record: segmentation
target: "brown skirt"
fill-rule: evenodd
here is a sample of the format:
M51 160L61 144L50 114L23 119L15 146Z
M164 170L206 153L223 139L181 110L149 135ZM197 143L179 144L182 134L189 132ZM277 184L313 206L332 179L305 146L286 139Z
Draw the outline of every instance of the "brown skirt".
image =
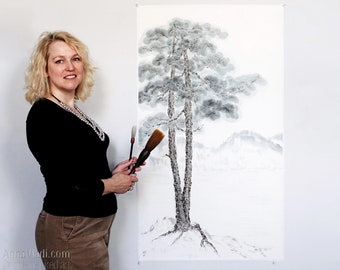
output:
M91 269L109 270L109 261L108 248L110 233L110 229L115 215L101 218L93 218L78 216L56 216L49 214L42 210L38 218L36 226L36 245L44 265L47 270L55 269L66 270Z

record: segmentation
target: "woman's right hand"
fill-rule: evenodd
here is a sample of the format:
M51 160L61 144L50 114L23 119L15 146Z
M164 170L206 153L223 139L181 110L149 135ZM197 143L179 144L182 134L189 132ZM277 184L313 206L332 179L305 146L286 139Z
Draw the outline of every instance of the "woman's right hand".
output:
M104 184L104 190L103 195L110 193L123 194L133 189L134 184L138 181L136 174L130 174L129 176L129 170L121 172L115 174L110 178L102 180Z

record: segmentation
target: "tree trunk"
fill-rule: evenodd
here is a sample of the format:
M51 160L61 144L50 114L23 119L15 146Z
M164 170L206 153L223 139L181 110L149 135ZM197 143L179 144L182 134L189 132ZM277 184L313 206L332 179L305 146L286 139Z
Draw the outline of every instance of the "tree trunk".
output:
M181 187L181 183L178 164L177 158L176 139L176 132L175 128L171 125L168 131L168 140L169 154L171 166L173 177L173 184L175 193L176 215L176 224L175 229L179 229L183 223L185 219L185 215L182 197ZM172 121L174 116L174 94L172 89L169 89L168 112L169 120Z
M184 207L185 221L188 226L192 225L191 224L190 217L191 195L192 177L192 173L193 143L193 131L192 108L192 93L190 77L189 61L187 51L185 51L184 56L184 60L185 70L184 68L185 82L186 98L184 107L185 123L185 137L186 141L185 148L185 168L184 185L182 198Z
M182 196L181 182L178 163L177 157L176 140L176 127L174 123L175 121L174 116L175 118L175 96L174 92L172 88L172 84L170 84L168 95L168 115L170 126L168 132L168 140L169 154L171 166L173 177L173 183L175 195L176 219L175 230L182 230L183 226L185 223L185 214ZM176 37L174 35L173 39L172 54L176 53L175 52ZM175 72L175 68L171 66L171 71L170 78L174 80Z

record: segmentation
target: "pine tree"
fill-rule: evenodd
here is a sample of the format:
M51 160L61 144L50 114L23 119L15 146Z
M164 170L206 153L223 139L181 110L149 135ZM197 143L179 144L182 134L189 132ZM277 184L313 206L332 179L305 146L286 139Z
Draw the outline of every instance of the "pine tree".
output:
M193 165L192 163L194 151L193 146L194 133L200 130L199 121L205 118L215 120L221 117L238 119L238 97L242 94L249 95L255 91L255 84L263 81L258 74L243 75L235 78L228 74L234 69L228 58L218 51L213 41L217 38L224 39L228 34L208 24L201 24L176 18L171 21L167 27L161 27L150 30L144 34L139 51L140 56L148 59L139 64L139 79L143 86L139 93L139 102L152 107L162 104L165 111L157 113L144 121L139 134L146 134L156 127L161 127L168 131L168 156L170 160L175 195L176 215L176 222L173 230L163 235L175 232L183 233L189 230L198 230L202 236L201 245L209 245L217 252L213 244L209 242L199 224L191 224L190 213L192 178ZM178 151L176 141L179 132L184 133L185 143L185 166L183 179L182 180L178 162Z

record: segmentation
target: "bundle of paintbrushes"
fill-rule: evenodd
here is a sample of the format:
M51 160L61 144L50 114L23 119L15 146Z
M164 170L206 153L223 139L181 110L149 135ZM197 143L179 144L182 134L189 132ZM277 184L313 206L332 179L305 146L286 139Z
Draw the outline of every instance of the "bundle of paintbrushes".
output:
M165 135L164 134L164 133L157 129L155 130L154 130L147 142L145 147L144 148L141 152L138 158L136 163L134 165L129 174L131 174L135 173L136 168L140 167L149 156L152 150L161 142Z

